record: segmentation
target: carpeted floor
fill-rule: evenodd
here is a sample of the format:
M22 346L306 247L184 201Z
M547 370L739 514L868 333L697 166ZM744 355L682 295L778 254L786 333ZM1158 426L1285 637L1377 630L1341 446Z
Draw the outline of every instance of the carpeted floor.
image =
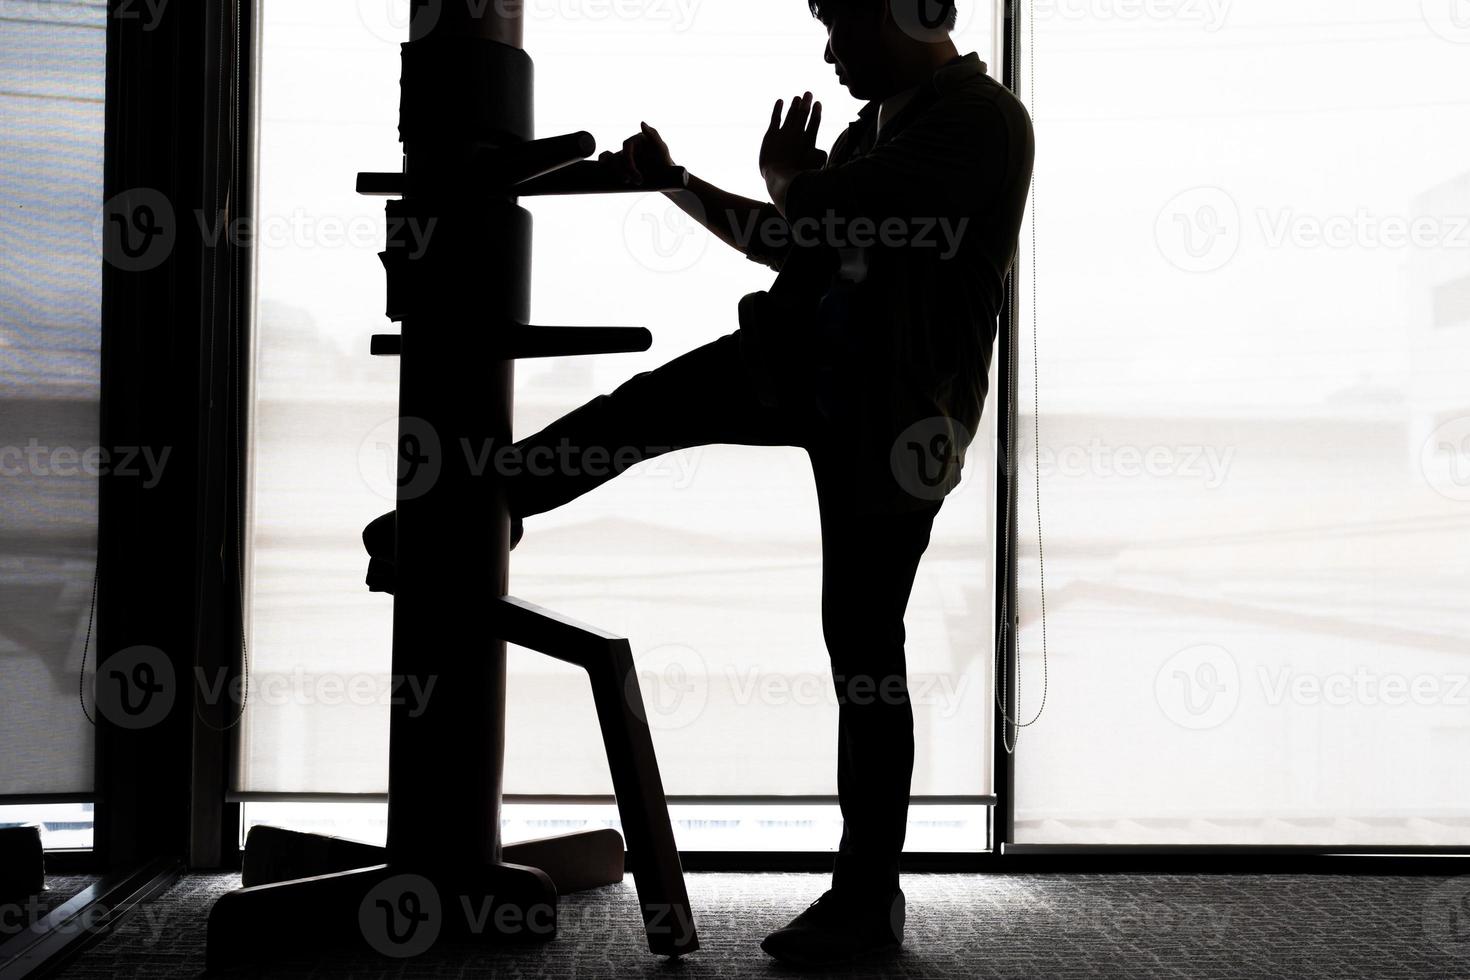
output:
M50 912L63 904L100 879L95 875L61 875L48 873L45 877L46 888L44 892L9 903L5 907L5 917L0 919L0 939L4 938L8 931L22 924L28 927L42 919Z
M909 909L906 948L893 958L836 974L867 977L1039 978L1160 977L1195 980L1234 978L1470 978L1470 878L1431 878L1060 875L1029 876L907 875L904 884ZM269 976L384 978L456 977L663 978L728 980L791 975L760 952L758 941L808 904L826 886L824 875L693 874L688 880L703 949L679 961L660 960L646 953L632 883L562 898L560 936L549 944L511 949L437 947L412 960L320 960L271 969ZM212 899L239 883L232 875L191 875L178 883L79 959L62 975L71 978L121 978L201 975L203 965L204 925Z

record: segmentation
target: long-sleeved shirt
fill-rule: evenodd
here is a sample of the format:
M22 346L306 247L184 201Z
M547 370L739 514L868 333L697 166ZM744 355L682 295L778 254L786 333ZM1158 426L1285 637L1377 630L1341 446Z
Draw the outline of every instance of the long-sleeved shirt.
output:
M978 429L1006 278L1014 260L1034 160L1034 134L1025 108L970 52L939 68L878 131L879 102L870 102L836 140L824 169L799 174L789 186L784 218L771 204L763 205L747 256L779 271L770 290L743 299L740 325L755 359L769 359L775 377L797 360L816 373L815 396L824 414L857 434L854 452L867 457L868 497L877 507L907 509L932 496L930 478L946 492L958 481L964 450ZM949 446L917 492L897 472L885 472L905 430L946 436Z

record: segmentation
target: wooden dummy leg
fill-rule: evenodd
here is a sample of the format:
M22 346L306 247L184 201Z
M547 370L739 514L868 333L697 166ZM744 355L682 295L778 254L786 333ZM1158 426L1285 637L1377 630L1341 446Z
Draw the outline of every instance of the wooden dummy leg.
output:
M680 955L698 949L697 936L629 641L507 595L497 601L496 630L505 640L585 669L590 681L651 952L663 955Z

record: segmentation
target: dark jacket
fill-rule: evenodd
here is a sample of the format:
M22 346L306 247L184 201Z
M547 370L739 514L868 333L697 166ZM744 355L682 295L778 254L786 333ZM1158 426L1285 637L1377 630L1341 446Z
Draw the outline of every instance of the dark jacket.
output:
M765 204L747 255L779 271L770 290L744 297L740 311L742 340L772 402L814 399L823 416L849 436L855 470L869 508L906 510L945 494L958 481L963 453L978 429L1006 278L1013 263L1032 172L1035 140L1027 111L1011 92L985 74L985 65L971 52L940 68L877 135L878 102L869 103L837 139L824 169L799 175L789 187L785 218Z

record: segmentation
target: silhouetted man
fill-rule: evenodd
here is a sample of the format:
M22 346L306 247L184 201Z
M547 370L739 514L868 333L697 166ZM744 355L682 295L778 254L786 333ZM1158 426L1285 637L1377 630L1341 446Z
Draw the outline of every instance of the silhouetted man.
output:
M740 300L738 330L626 381L516 444L517 456L571 460L562 472L528 467L504 474L515 546L524 519L570 501L632 465L624 447L648 447L638 459L679 448L718 443L802 446L811 458L819 503L823 557L822 619L839 706L838 788L844 823L830 890L761 945L773 957L806 965L839 962L898 946L903 936L904 898L898 883L914 752L912 712L906 685L904 611L935 514L959 478L963 454L979 424L1005 278L1012 264L1032 168L1033 134L1025 108L989 75L976 54L960 55L949 36L957 11L946 0L808 0L812 12L829 31L825 59L853 95L868 102L826 155L815 147L822 109L808 94L775 105L758 159L771 201L748 200L695 178L670 198L722 240L779 272L771 288ZM621 149L600 159L631 182L674 162L658 132L645 125ZM392 514L369 525L370 586L391 591ZM618 461L614 467L576 465L579 452Z

